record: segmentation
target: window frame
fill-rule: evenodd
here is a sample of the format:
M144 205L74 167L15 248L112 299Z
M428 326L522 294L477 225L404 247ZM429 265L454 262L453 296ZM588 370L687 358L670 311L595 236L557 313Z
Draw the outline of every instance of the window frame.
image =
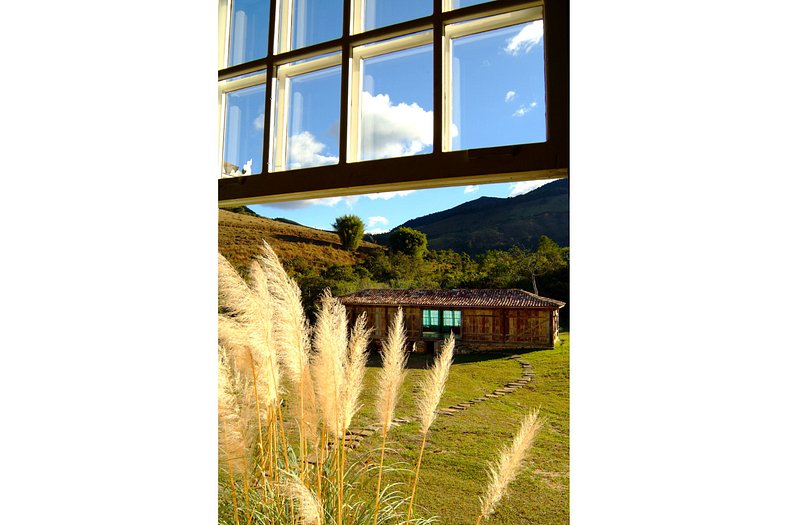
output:
M422 320L421 333L423 338L443 338L453 332L456 338L460 338L462 331L462 311L457 309L426 308L422 308ZM431 311L437 313L438 324L424 324L425 315L431 315ZM451 311L452 323L456 321L460 323L456 325L453 324L449 325L445 324L445 314Z
M292 172L296 170L286 168L288 131L290 123L288 119L290 107L290 82L292 78L330 68L335 67L341 64L341 55L333 54L339 50L334 50L323 56L285 64L278 67L276 76L271 89L276 91L276 97L271 111L276 115L275 131L270 134L269 158L263 158L263 167L270 173Z
M434 0L433 15L363 32L355 32L364 13L354 11L353 0L345 0L343 7L343 29L341 38L298 49L278 52L277 46L280 7L290 5L293 0L272 0L270 4L268 57L218 70L219 82L245 74L267 71L266 106L264 121L262 170L260 174L218 179L219 205L225 207L332 196L354 195L375 192L431 188L456 185L561 178L568 177L569 154L568 49L568 0L544 0L540 1L500 0L450 10L450 0ZM546 124L546 142L464 150L448 151L444 123L450 114L446 107L446 70L444 62L449 40L444 31L449 24L521 10L533 6L542 6L544 25ZM432 29L433 61L433 153L355 162L350 150L352 125L358 126L358 118L350 116L358 107L358 100L351 101L352 88L353 50L359 46ZM278 171L272 171L274 98L278 93L279 68L287 64L338 51L341 66L339 164ZM226 43L229 33L225 22L225 33L219 35L220 59L227 56ZM223 108L220 100L220 131L219 168L221 173L223 144ZM223 5L228 13L232 8L232 0L220 0L220 23Z
M224 128L226 122L227 102L227 94L247 88L262 85L266 85L266 101L264 110L267 114L267 109L268 91L270 87L267 70L263 70L249 75L240 76L240 78L236 78L220 81L218 90L219 98L219 156L218 160L219 164L220 180L224 180L238 177L223 177L224 151L226 135ZM264 157L260 164L264 166Z
M357 46L352 48L351 57L352 64L351 69L350 106L352 114L349 120L347 162L368 162L361 159L361 127L362 111L360 99L363 81L363 61L372 58L432 44L435 42L430 28L402 36ZM373 160L384 160L382 159L369 159Z

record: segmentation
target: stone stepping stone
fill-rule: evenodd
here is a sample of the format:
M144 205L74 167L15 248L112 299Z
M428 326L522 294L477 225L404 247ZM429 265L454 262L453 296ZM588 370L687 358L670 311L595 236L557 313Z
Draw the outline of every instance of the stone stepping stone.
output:
M367 437L377 432L373 429L363 429L361 430L354 430L350 431L350 433L356 436L362 437Z

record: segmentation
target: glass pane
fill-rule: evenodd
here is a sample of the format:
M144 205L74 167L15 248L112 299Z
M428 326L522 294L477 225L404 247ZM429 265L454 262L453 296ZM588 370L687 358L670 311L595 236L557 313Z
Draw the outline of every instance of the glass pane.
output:
M366 160L432 153L433 133L432 44L362 60L363 77L360 104L361 108L360 129L360 160Z
M340 38L342 34L343 0L293 0L293 8L291 50Z
M227 93L225 97L226 109L222 176L228 177L253 174L262 172L262 151L266 85L262 84Z
M233 0L230 26L230 45L228 66L234 65L265 57L268 53L269 5L269 0Z
M312 166L338 164L340 95L340 66L332 67L293 77L289 81L289 91L287 123L286 169L294 169Z
M364 30L369 30L431 15L433 11L433 4L432 0L366 0L364 3Z
M422 317L422 322L423 326L430 327L437 327L439 323L439 314L438 310L423 310Z
M479 148L514 144L544 142L546 137L543 31L542 19L532 22L453 39L451 45L452 59L451 150Z
M451 327L460 326L460 311L444 311L443 325L447 327Z

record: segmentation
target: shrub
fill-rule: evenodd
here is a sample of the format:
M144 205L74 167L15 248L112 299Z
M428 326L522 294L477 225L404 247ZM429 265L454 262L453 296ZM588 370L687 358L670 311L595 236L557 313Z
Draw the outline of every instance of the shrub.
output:
M339 237L343 248L349 251L356 251L364 234L364 223L357 215L344 215L337 218L332 225Z
M427 239L426 234L414 229L406 227L401 227L392 232L389 238L389 246L394 253L401 253L416 257L423 257L427 250Z

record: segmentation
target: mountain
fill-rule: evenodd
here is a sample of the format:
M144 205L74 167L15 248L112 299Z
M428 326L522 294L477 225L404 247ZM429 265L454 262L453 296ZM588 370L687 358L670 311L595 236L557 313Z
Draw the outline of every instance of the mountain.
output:
M248 213L242 209L238 211L218 209L218 250L237 268L247 267L254 256L260 253L260 246L264 240L270 244L282 260L288 262L299 261L301 265L322 269L335 265L352 265L364 259L366 255L383 247L362 240L358 253L353 254L342 249L338 236L334 233L278 220L273 220L259 216L253 212Z
M562 246L569 246L569 179L559 179L522 195L506 198L482 197L447 210L412 219L400 225L424 232L428 238L428 247L433 250L449 249L475 255L491 249L507 249L515 244L528 248L536 248L540 235L546 235ZM375 236L375 242L386 244L389 233Z

